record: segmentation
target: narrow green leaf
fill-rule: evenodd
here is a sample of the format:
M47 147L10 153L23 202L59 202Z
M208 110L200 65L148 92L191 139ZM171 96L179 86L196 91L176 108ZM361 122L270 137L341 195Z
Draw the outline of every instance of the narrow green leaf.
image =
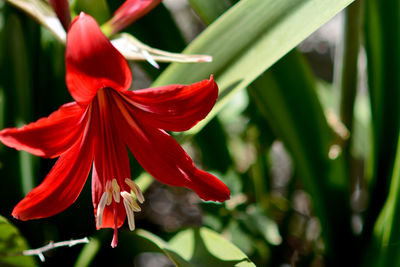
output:
M396 152L396 144L398 140L400 125L400 22L400 1L393 1L365 0L365 40L368 63L368 86L371 105L372 125L372 149L371 158L368 167L370 181L369 185L370 195L370 205L367 211L364 230L363 232L366 237L369 237L389 191Z
M33 87L33 72L31 68L34 55L30 54L31 48L36 40L34 27L25 30L22 26L22 20L16 14L12 13L7 17L5 31L5 39L4 48L7 52L4 63L7 67L2 75L8 78L4 80L5 104L5 116L7 117L6 126L10 127L15 126L21 126L27 121L31 121L32 111ZM34 157L26 152L19 152L19 160L21 179L22 192L25 194L33 188L34 168ZM33 21L29 21L26 25L32 26ZM15 174L9 178L15 178Z
M215 20L216 19L229 8L233 5L233 3L238 1L230 0L221 0L217 1L213 0L189 0L190 3L199 16L202 18L205 23L209 24Z
M389 195L375 225L372 243L370 249L370 253L366 253L366 265L371 266L383 267L388 266L396 266L400 265L399 243L400 239L400 228L398 227L400 224L400 139L398 142L393 175L391 182Z
M194 133L200 130L221 108L233 93L247 86L269 67L334 15L353 1L351 0L340 0L336 1L326 0L242 0L228 11L216 21L185 49L184 53L194 54L203 53L213 56L213 62L205 64L172 64L155 82L155 86L174 83L191 83L206 78L215 73L220 90L220 96L216 105L208 117L188 132Z
M343 42L340 43L340 59L335 61L335 70L337 73L335 82L337 87L341 90L340 107L340 116L341 120L348 129L350 131L352 131L353 119L353 113L356 96L358 80L358 58L360 47L362 8L362 1L356 1L345 10L345 21L343 31Z
M16 228L5 219L4 217L0 216L0 266L6 266L25 267L36 266L34 259L30 256L26 256L22 255L23 251L28 249L27 243Z

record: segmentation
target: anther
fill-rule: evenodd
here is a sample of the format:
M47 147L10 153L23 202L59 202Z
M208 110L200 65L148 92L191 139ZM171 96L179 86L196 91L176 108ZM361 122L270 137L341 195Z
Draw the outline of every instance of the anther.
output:
M111 204L113 195L112 192L112 185L111 181L107 181L106 183L106 187L105 192L107 192L108 193L107 198L107 206L109 206Z
M142 192L137 184L129 178L127 178L126 177L125 182L131 189L136 196L139 202L142 204L144 201L145 200Z
M138 205L136 201L131 194L125 191L124 191L120 193L123 198L123 202L127 216L128 220L129 228L132 232L135 228L134 215L134 212L137 212L141 210L140 206Z
M116 179L114 178L112 181L112 192L113 198L116 203L119 203L120 201L120 188Z

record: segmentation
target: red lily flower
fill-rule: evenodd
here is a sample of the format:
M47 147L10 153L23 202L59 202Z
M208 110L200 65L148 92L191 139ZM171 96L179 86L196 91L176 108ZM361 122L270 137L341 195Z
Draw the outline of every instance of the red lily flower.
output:
M68 0L50 0L49 2L55 12L56 12L57 16L59 19L65 30L67 31L71 22L71 17Z
M113 248L117 245L117 228L121 227L127 217L130 230L134 229L134 213L141 210L134 197L134 194L140 203L144 200L139 188L131 179L127 148L131 151L141 165L154 177L163 183L170 185L187 187L193 190L204 200L225 201L230 197L229 189L218 178L196 168L190 158L179 145L166 131L183 131L189 129L208 114L217 99L218 88L213 78L189 85L172 85L133 91L128 91L132 78L128 63L103 34L93 18L82 12L72 23L67 36L66 55L66 80L69 91L76 101L66 104L46 118L40 119L21 128L10 128L0 131L0 141L6 145L19 150L24 150L39 156L52 158L60 156L53 168L41 184L30 192L13 210L12 215L21 220L49 217L64 210L76 200L82 189L92 166L92 196L97 228L114 228Z
M159 4L160 4L162 0L126 0L126 2L119 7L116 11L111 19L105 24L107 29L109 27L111 35L119 31L145 15L149 12Z

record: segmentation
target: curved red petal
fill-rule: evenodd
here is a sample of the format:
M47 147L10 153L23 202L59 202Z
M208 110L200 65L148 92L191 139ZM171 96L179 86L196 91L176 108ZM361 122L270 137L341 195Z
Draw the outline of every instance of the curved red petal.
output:
M71 18L70 11L69 7L68 0L49 0L50 4L55 12L56 12L57 16L59 19L65 30L67 31L71 22Z
M121 30L148 13L159 4L161 3L161 0L126 0L125 3L120 6L116 11L113 16L107 24L111 27L111 33L113 34Z
M203 200L218 201L222 202L230 198L230 192L228 188L224 183L214 176L196 168L188 155L172 137L162 130L154 128L147 127L140 121L136 119L120 104L119 108L123 116L124 120L119 122L124 134L123 136L124 140L140 164L155 178L161 182L170 185L187 187L195 191Z
M48 118L42 118L35 122L26 125L20 128L7 128L0 131L0 141L7 146L20 150L24 150L38 156L47 157L56 157L70 148L73 143L77 140L82 133L87 120L86 113L86 109L73 102L60 106L60 109L54 112Z
M132 81L132 75L128 64L124 57L117 51L108 39L104 36L97 23L91 16L81 13L73 22L70 27L67 37L66 52L66 82L69 90L73 98L80 104L88 104L96 94L99 89L109 87L119 91L123 91L128 89Z
M73 146L60 157L50 172L41 184L28 193L26 197L22 201L17 204L12 213L15 218L22 220L27 220L48 217L56 214L62 211L71 205L78 197L83 187L89 173L93 156L92 145L82 136Z
M121 191L126 191L130 192L130 188L125 182L125 178L131 178L129 163L129 159L127 149L119 135L119 126L115 122L118 115L114 113L111 107L113 100L113 94L110 94L111 89L103 89L93 101L92 110L92 114L94 118L98 118L92 126L95 132L94 139L94 163L92 175L92 196L96 219L97 221L97 207L103 194L106 190L106 185L107 181L117 180L119 186ZM117 205L117 225L115 225L114 216L113 205L106 206L103 213L101 228L108 228L121 227L125 220L126 214L122 199Z
M208 114L216 102L218 95L218 87L212 76L209 80L204 80L200 82L189 85L171 85L155 88L124 92L124 95L127 96L129 102L132 106L132 112L137 117L141 117L143 122L154 127L163 129L169 131L184 131L189 129Z

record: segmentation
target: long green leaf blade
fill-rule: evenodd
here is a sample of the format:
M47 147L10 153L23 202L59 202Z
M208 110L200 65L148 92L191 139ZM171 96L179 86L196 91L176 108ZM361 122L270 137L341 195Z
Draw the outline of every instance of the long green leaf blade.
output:
M400 239L400 230L398 226L400 223L400 152L400 141L398 141L397 152L395 159L395 163L393 175L391 182L389 195L381 212L374 229L373 238L370 249L370 253L366 253L366 263L369 266L398 266L400 263L400 257L398 244ZM375 255L372 258L371 255Z
M192 43L183 52L188 53L201 53L213 55L214 61L209 64L172 64L155 82L156 86L173 83L190 83L207 78L211 74L215 74L220 88L220 96L217 104L206 120L199 124L191 130L191 133L197 132L210 119L217 113L232 94L237 90L243 89L274 63L342 9L352 2L352 0L340 0L336 1L326 0L242 0L217 20Z
M366 0L365 3L365 13L366 11L365 23L366 49L368 61L368 85L371 105L372 125L372 155L369 167L370 185L369 183L370 195L370 205L366 215L364 231L365 237L369 237L389 191L396 152L396 143L398 140L400 125L400 81L399 77L400 67L400 35L399 31L400 19L400 1L393 1Z

